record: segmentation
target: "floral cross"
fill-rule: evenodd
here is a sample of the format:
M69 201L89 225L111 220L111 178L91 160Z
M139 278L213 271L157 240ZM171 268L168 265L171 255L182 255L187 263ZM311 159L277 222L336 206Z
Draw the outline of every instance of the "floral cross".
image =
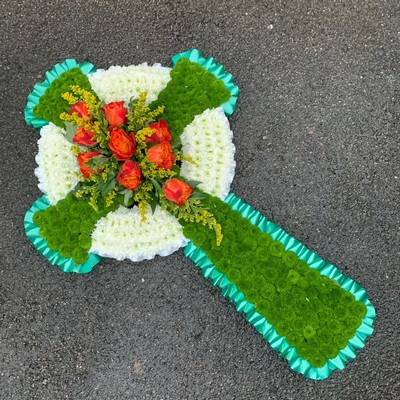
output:
M173 68L142 65L95 71L91 64L67 60L46 74L46 82L36 85L28 100L25 115L27 123L41 129L36 174L44 196L36 201L26 215L25 226L29 239L48 260L66 272L88 273L102 256L137 261L171 253L184 246L186 255L235 303L237 310L245 313L248 320L290 364L291 368L313 379L324 379L336 369L342 369L371 334L375 311L362 288L241 200L229 192L235 166L232 135L226 115L231 115L236 105L238 89L230 75L211 58L205 59L196 49L173 56Z

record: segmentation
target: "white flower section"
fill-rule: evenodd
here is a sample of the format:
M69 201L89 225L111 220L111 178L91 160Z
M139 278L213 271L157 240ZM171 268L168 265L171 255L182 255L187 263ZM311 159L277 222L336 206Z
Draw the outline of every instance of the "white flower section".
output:
M114 212L109 213L98 221L92 234L92 245L90 252L95 253L101 256L114 258L118 260L129 259L133 261L139 261L153 258L157 255L166 256L174 252L188 243L182 232L182 228L177 219L166 211L162 211L158 205L153 215L149 209L145 222L142 220L137 207L131 209L121 206Z
M38 153L35 158L38 166L35 170L35 174L39 180L38 186L41 191L47 194L50 203L54 204L65 197L76 185L79 181L79 167L75 156L71 150L71 144L65 138L63 129L51 123L41 128L40 133L41 137L38 141Z
M125 67L117 66L113 66L106 70L100 69L93 73L88 75L89 80L93 89L101 100L107 103L115 101L124 101L127 107L131 98L137 99L140 92L148 91L147 102L151 102L157 99L159 92L165 88L170 79L170 74L171 68L163 67L159 64L155 64L149 67L146 63L136 66L131 66Z
M201 181L199 188L210 194L223 199L229 194L229 190L234 176L235 168L236 164L234 160L235 147L232 141L233 134L230 128L228 120L221 107L213 109L209 109L194 118L193 122L186 127L181 136L182 150L183 154L191 157L195 161L195 165L187 161L183 161L180 172L182 176L189 180Z

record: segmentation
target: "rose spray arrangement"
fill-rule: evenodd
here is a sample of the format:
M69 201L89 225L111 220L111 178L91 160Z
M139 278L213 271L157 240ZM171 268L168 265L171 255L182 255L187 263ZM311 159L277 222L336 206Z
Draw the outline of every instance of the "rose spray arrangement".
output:
M167 122L159 116L164 112L164 106L158 106L151 109L146 102L147 92L142 92L125 107L123 100L102 104L95 94L76 85L70 85L70 91L62 93L61 97L70 105L69 111L61 113L59 117L66 127L65 138L72 143L71 151L75 154L80 172L79 181L72 191L76 198L86 200L96 213L114 209L117 204L127 207L137 206L143 221L150 210L154 212L157 205L184 221L195 221L203 224L215 231L217 245L222 239L221 227L210 211L205 208L201 201L204 197L196 187L199 182L185 180L180 174L180 161L184 158L189 162L194 162L171 144L172 138ZM90 255L83 256L83 252L69 252L64 249L63 254L73 259L79 264L86 261ZM35 224L42 225L45 212L35 214ZM59 251L63 247L52 244L53 249Z

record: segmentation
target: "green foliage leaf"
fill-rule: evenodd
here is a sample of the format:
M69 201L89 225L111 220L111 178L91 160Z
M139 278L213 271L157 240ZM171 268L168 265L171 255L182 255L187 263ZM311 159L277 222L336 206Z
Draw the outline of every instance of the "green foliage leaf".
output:
M199 200L203 200L205 199L205 195L201 192L197 191L193 191L191 195L191 198L194 199Z
M97 170L107 163L109 160L109 158L104 155L101 154L93 157L85 163L88 166L94 169L95 170Z
M128 207L134 204L133 196L133 191L128 189L124 195L124 204L127 208Z
M73 143L73 138L75 135L78 128L78 126L70 123L71 122L64 121L65 127L66 132L65 137L70 143Z
M151 211L153 215L155 211L158 204L157 200L154 198L152 198L149 202L149 203L151 210Z
M118 181L114 178L113 178L104 183L103 186L101 188L101 192L103 196L104 196L116 186L117 182Z
M193 187L196 187L203 182L200 181L194 180L189 180L187 181L186 181L189 185Z
M155 178L150 178L150 180L152 183L155 189L156 189L157 197L159 197L159 194L163 193L163 191L160 185L157 180L153 179Z

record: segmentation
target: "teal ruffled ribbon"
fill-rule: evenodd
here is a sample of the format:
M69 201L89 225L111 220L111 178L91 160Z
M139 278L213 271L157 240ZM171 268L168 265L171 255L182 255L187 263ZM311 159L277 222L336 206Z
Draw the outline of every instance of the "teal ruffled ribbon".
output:
M375 309L368 299L365 290L351 279L345 276L333 265L324 261L316 254L285 232L282 228L271 222L259 212L231 193L224 201L235 210L240 212L242 216L248 219L262 231L267 233L284 245L286 250L292 251L312 268L317 270L322 274L338 282L342 288L353 294L357 300L366 305L367 312L354 336L335 358L328 360L322 368L314 368L308 361L301 358L293 347L288 344L285 338L279 335L274 328L254 307L228 278L223 273L219 272L203 251L191 242L185 247L184 254L192 260L201 270L205 277L211 279L214 285L221 288L223 294L235 303L237 311L245 313L247 321L270 343L271 347L288 360L291 368L309 378L318 380L328 378L335 369L342 370L345 366L346 362L356 357L356 351L364 347L365 341L373 332L373 323L375 316Z
M74 68L79 67L85 75L96 71L94 65L88 62L79 63L73 59L67 59L61 63L57 64L49 71L45 72L45 80L41 83L37 83L34 87L33 91L29 94L27 104L24 111L25 120L28 125L31 125L35 128L40 128L43 126L48 124L48 121L38 118L34 117L33 111L34 107L39 103L40 98L55 79L59 77L63 73L68 71Z
M102 258L96 254L90 253L89 258L84 264L75 264L73 260L64 258L56 251L50 249L47 245L47 241L42 238L39 233L39 227L36 226L33 221L33 217L34 213L40 210L44 210L51 205L50 204L46 196L44 195L33 203L32 207L27 211L24 220L24 227L29 240L30 240L38 251L53 265L57 265L63 272L73 272L82 274L90 272L96 264L100 262Z
M172 57L172 62L174 66L182 58L186 58L193 62L197 63L223 82L225 86L230 92L231 95L228 101L227 101L221 105L226 115L231 115L234 111L237 102L239 91L238 86L233 83L233 76L225 71L224 67L220 64L216 64L213 57L205 59L200 52L196 49L192 49L185 52L177 54Z

